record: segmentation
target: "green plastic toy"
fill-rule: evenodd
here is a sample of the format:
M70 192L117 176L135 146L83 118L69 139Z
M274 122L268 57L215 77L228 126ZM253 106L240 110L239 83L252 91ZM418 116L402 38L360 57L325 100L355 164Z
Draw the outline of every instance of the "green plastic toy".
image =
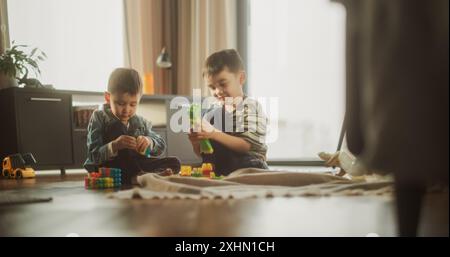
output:
M190 107L190 117L191 127L194 127L194 124L201 124L201 108L199 104L192 104ZM207 154L211 154L214 152L213 148L209 139L204 139L200 141L200 153Z

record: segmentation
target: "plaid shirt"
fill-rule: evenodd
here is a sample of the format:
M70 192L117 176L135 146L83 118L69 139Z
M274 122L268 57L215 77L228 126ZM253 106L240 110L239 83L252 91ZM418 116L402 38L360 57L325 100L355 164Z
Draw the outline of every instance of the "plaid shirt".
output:
M107 130L108 127L114 124L121 123L121 121L113 114L109 105L104 103L103 110L96 110L92 115L88 127L87 145L88 149L88 154L87 159L84 165L87 170L90 170L90 167L99 165L114 158L111 152L108 148L110 142L115 139L108 135ZM166 148L166 144L163 138L151 130L152 124L138 115L135 115L129 119L127 128L124 125L125 134L136 137L139 136L145 136L150 139L152 148L151 151L152 156L158 156L162 154Z

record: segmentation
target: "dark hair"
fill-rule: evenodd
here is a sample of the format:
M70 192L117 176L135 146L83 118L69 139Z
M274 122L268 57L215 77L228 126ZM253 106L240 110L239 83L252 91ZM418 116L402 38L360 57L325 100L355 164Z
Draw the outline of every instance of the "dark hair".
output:
M211 76L216 75L222 71L226 68L228 68L230 72L236 73L245 69L241 58L238 52L234 49L225 49L212 54L206 59L203 72L203 76Z
M116 68L111 74L109 78L108 87L108 92L112 94L119 93L123 94L124 93L128 93L131 95L141 94L143 86L142 85L142 81L139 74L136 70L128 68Z

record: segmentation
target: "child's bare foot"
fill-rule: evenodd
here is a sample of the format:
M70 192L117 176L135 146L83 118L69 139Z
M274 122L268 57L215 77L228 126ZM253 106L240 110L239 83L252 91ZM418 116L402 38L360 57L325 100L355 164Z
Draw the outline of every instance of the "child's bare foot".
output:
M167 168L166 170L156 173L161 176L170 176L174 174L172 170L173 169Z
M346 171L341 168L335 175L338 176L342 177L347 174Z
M132 176L131 181L131 185L135 186L133 185L139 185L138 181L137 180L137 176Z
M140 170L142 171L139 171L136 177L139 176L147 174L147 172Z

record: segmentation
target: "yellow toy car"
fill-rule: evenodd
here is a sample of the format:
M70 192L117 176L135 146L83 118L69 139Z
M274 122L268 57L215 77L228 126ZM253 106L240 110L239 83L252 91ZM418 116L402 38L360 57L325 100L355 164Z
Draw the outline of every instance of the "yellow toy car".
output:
M20 155L22 154L15 154L8 156L3 159L2 166L2 171L1 175L5 178L15 179L28 178L35 178L35 172L31 165L36 163L34 156L30 153Z

